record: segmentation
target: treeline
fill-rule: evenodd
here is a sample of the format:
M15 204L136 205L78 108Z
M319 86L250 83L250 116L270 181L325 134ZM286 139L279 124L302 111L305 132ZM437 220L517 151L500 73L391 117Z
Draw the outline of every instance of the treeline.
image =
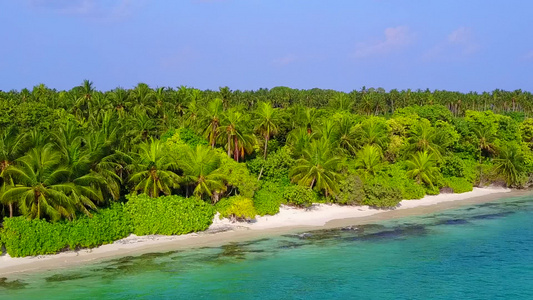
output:
M366 89L345 93L328 90L298 90L282 87L252 91L232 91L227 87L214 91L202 91L186 87L153 89L142 83L131 89L118 88L107 92L97 91L88 80L69 91L57 91L40 84L31 90L0 92L0 187L1 218L16 217L54 221L79 219L81 215L90 216L114 202L128 202L126 195L144 194L153 198L168 195L199 199L212 206L224 216L251 218L257 214L276 214L281 203L304 206L314 202L332 202L342 204L365 204L381 207L395 206L400 199L414 199L444 191L464 192L478 186L496 183L513 187L523 187L529 184L532 169L533 121L527 117L532 109L532 95L527 92L462 93L441 91L385 91L381 89Z

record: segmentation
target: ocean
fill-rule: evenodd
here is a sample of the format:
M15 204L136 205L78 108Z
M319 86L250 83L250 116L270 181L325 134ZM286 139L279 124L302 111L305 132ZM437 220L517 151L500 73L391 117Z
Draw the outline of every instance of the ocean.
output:
M119 258L67 269L26 274L0 279L0 299L533 299L533 196L521 196L419 216L390 220L372 224L306 232L221 246Z

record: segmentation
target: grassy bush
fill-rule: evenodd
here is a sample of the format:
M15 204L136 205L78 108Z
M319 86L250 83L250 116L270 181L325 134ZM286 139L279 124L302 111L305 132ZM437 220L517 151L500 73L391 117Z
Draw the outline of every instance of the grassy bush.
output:
M119 204L115 204L110 209L103 209L96 213L90 218L83 216L73 221L66 221L51 223L45 220L39 219L29 220L24 217L4 218L4 228L1 234L7 253L13 257L31 256L47 254L53 254L65 249L76 249L82 247L95 247L99 245L110 243L118 239L123 238L130 234L131 230L131 225L123 210L123 206Z
M127 214L131 219L134 234L139 235L159 234L166 235L184 234L192 232L201 231L207 229L211 223L215 212L212 206L197 198L186 198L179 196L164 196L156 198L151 198L144 194L139 195L127 195L128 201L125 205L125 210Z
M363 183L361 179L358 175L354 174L350 174L344 179L339 184L340 188L340 192L336 195L335 202L342 205L355 205L359 204L363 201L364 195Z
M239 196L235 196L223 199L216 204L216 209L220 214L220 218L226 218L249 219L254 219L257 213L252 200L243 196L237 195Z
M309 207L317 200L317 196L315 192L307 187L302 186L298 185L290 185L284 190L283 194L283 198L285 203L299 207Z
M468 192L473 190L473 184L466 179L465 178L457 177L446 177L445 179L444 177L445 186L450 188L452 189L454 193L461 193Z
M392 207L396 207L402 199L402 194L400 189L396 187L392 186L386 182L380 182L376 180L373 180L364 184L364 188L365 196L362 202L362 204L375 207L383 208Z
M284 186L280 184L271 182L263 182L261 189L257 191L254 195L253 201L257 214L261 216L268 215L274 215L279 213L280 204L284 202L283 196Z
M412 199L418 199L422 198L426 195L426 191L423 186L417 184L414 180L407 177L405 167L400 163L396 163L398 164L389 165L386 170L384 175L383 175L375 179L377 181L399 189L401 193L401 199L411 200Z

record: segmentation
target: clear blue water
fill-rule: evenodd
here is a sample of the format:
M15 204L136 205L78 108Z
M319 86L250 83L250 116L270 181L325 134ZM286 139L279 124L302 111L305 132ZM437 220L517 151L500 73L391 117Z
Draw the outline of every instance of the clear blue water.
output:
M225 246L122 258L71 269L24 275L0 280L0 299L250 299L533 299L533 197L526 196L444 211L436 214L405 218L368 225L310 232L242 243L232 243Z

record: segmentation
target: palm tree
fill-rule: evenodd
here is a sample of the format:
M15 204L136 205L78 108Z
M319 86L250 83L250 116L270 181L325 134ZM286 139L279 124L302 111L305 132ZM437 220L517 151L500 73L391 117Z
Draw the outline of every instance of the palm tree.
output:
M411 151L413 153L422 151L426 151L430 153L434 153L437 159L441 158L444 151L444 141L441 141L439 133L435 127L432 127L429 121L425 119L422 119L414 125L411 129L410 136L408 139L408 147Z
M62 163L63 159L61 153L54 149L53 144L48 144L41 148L34 148L27 155L16 160L15 164L11 166L5 171L13 180L15 185L6 189L3 198L12 199L18 203L23 213L30 218L39 218L46 216L53 220L57 220L62 216L73 219L77 210L90 214L87 208L96 209L95 201L103 201L98 189L93 187L93 179L90 175L82 176L73 176L73 172ZM75 177L69 181L70 177Z
M229 103L232 93L231 89L229 87L225 86L226 87L220 87L219 90L220 98L222 99L223 105L224 110L227 110L229 106Z
M382 152L380 148L374 145L365 145L362 150L361 149L357 155L357 158L355 162L355 168L361 170L368 175L374 176L381 170L382 164L383 156Z
M193 183L195 186L193 194L200 197L207 195L214 200L213 193L214 191L218 194L226 190L226 187L223 180L224 176L219 171L220 160L218 155L212 150L207 147L201 145L197 145L196 148L188 148L186 153L180 164L184 174L184 181Z
M330 102L335 110L344 111L350 111L352 104L350 100L350 99L346 93L338 92L331 98Z
M484 152L486 157L495 153L496 153L497 149L494 141L496 138L495 132L491 130L491 128L487 126L477 125L472 130L477 138L478 139L479 159L479 185L482 186L483 174L482 160L484 156Z
M0 134L0 176L8 166L21 155L24 150L24 142L23 135L19 134L17 130L14 126L9 126L5 131Z
M264 137L264 160L267 156L267 148L270 137L278 133L278 124L279 120L278 116L277 111L270 103L264 102L260 102L258 108L256 112L258 125L257 123L256 130L260 135Z
M433 188L433 184L437 177L439 173L439 169L436 165L435 153L428 153L427 151L423 151L412 155L412 159L406 161L407 166L409 170L406 174L409 177L415 179L418 184L424 183Z
M336 135L339 140L339 147L349 154L354 154L356 151L356 147L357 139L354 133L353 128L354 123L352 119L344 115L337 123L336 130L337 131Z
M305 127L300 127L295 129L290 132L287 138L287 143L292 149L292 151L296 157L300 157L304 151L315 137L315 133L309 134Z
M367 145L375 145L385 150L389 141L389 131L386 124L384 119L379 117L370 117L364 121L360 124L356 125L353 129L353 134L358 138L360 143L360 147Z
M338 172L341 165L341 159L332 153L329 142L324 140L316 140L311 142L307 148L303 152L302 158L298 159L295 163L295 165L290 171L289 175L292 179L292 181L304 186L308 186L310 188L316 187L316 188L325 192L326 197L330 194L334 194L338 192L338 186L339 176Z
M223 102L221 98L216 98L209 102L205 111L207 121L207 125L204 131L204 133L210 144L212 149L214 147L219 133L218 128L220 125L221 120L223 111Z
M150 141L141 143L138 147L137 152L133 154L134 158L133 171L130 177L129 181L133 183L135 191L141 191L151 197L158 197L161 192L168 196L171 192L171 189L179 187L179 183L180 177L174 172L179 169L177 164L164 147L164 144L158 140L150 139Z
M511 146L506 146L501 149L500 154L498 158L494 159L495 165L495 171L503 176L508 186L517 186L520 182L520 175L522 174L524 167L524 155L517 146L513 145Z
M224 134L226 137L226 142L227 153L230 157L232 152L234 160L238 162L240 158L244 157L245 153L252 151L255 140L254 135L246 131L247 127L249 129L247 115L245 115L236 109L231 109L224 112L222 126L219 127L220 135Z

